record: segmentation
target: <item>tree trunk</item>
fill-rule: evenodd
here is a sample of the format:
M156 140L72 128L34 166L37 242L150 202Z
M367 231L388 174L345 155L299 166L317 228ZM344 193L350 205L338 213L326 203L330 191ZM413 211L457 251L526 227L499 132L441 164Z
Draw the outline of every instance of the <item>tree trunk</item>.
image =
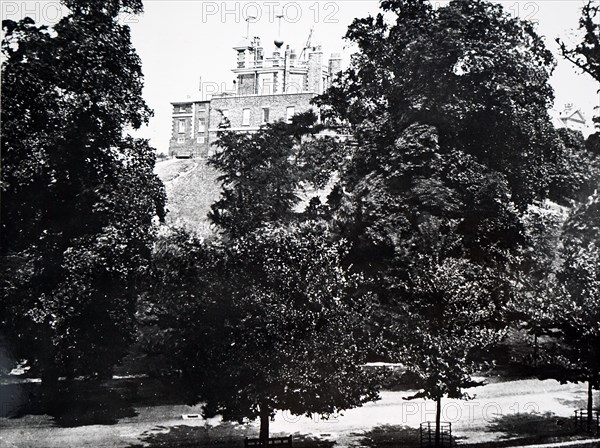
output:
M41 393L40 400L41 398L41 406L45 413L52 414L55 410L57 404L57 400L60 394L59 387L59 374L58 370L54 365L54 363L47 363L43 368L41 375L41 385L40 389Z
M269 432L270 409L266 405L262 404L260 408L260 425L259 438L261 442L262 447L266 448L268 446Z
M440 426L441 422L441 396L438 396L436 400L436 417L435 438L435 447L440 447L441 445L441 430Z
M592 382L590 379L588 382L588 393L587 414L587 428L589 432L592 429L593 413L593 393Z

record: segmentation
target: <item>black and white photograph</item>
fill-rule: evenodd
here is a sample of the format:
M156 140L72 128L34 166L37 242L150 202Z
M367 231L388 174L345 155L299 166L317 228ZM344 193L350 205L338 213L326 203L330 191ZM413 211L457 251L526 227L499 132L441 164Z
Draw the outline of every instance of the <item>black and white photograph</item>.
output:
M0 448L600 448L600 0L3 0L0 69Z

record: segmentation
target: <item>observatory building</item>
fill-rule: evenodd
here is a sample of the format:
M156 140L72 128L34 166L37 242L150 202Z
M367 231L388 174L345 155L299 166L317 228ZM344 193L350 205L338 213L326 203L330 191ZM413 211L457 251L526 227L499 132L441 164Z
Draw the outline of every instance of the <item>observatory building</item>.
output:
M267 55L258 37L251 40L244 38L234 46L235 56L235 66L232 70L235 75L234 88L231 92L217 93L210 98L197 101L193 100L173 102L172 131L169 147L169 156L180 157L206 157L212 154L215 149L211 144L215 141L217 133L225 120L229 120L230 130L242 132L254 132L267 123L280 120L290 120L293 115L311 109L310 100L327 89L332 79L341 69L341 58L339 54L332 54L325 64L321 47L308 45L298 54L287 45L284 49L282 40L275 40L273 51Z

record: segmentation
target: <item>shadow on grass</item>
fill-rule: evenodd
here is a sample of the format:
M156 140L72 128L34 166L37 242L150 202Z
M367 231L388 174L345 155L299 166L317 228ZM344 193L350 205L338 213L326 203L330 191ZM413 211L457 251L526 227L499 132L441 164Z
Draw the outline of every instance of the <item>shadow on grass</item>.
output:
M560 442L585 438L575 427L573 419L565 417L559 417L550 412L542 414L538 413L522 414L516 414L497 417L492 421L486 430L487 432L500 433L499 439L493 441L471 444L460 444L470 448L497 448L513 446L517 443L521 445L547 443Z
M131 403L136 394L136 389L127 387L111 387L101 383L77 382L69 383L65 382L52 389L44 388L39 384L14 384L0 386L0 394L4 401L0 417L19 418L28 415L49 415L54 418L54 424L61 427L70 427L99 424L104 425L116 424L120 419L137 415Z
M420 442L419 429L406 426L396 425L383 425L374 427L370 430L362 433L351 434L359 439L357 446L369 448L378 448L383 447L390 448L394 447L411 448L416 448L420 447Z
M244 448L244 437L254 438L259 437L254 426L225 422L215 426L206 425L202 426L193 426L181 425L169 428L159 426L143 434L140 440L141 443L131 445L127 448L177 448L181 447L198 448L206 447L229 448ZM298 448L331 448L336 443L298 433L294 433L293 438L293 447ZM275 437L284 434L270 434Z
M185 387L180 381L172 379L139 378L115 379L101 381L61 381L54 387L45 387L39 383L21 383L0 385L0 417L19 418L28 415L50 415L57 426L68 427L98 424L107 425L116 424L120 419L137 416L133 407L184 404L185 400Z

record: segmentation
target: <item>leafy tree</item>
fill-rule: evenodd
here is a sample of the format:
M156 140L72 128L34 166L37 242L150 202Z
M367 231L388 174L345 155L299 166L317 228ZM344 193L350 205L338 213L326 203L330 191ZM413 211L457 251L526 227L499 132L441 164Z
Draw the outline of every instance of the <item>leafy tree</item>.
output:
M158 302L165 323L171 328L172 352L192 392L191 401L203 401L205 416L221 415L227 420L260 419L260 438L267 443L270 419L279 408L297 415L316 413L326 416L377 398L377 393L368 373L362 369L366 351L365 323L370 315L370 302L367 295L357 292L357 278L342 268L343 243L331 243L326 227L313 222L286 226L267 225L224 245L217 242L204 244L176 236L157 258L157 284L169 286Z
M428 255L419 259L409 274L409 279L400 286L405 290L399 293L405 300L398 304L406 318L398 329L398 337L402 342L403 357L409 369L415 373L420 381L419 386L422 390L410 398L427 398L436 401L436 422L435 445L440 446L441 399L445 396L452 398L469 398L463 389L482 384L473 380L472 375L491 365L481 355L501 340L505 333L496 324L501 313L503 289L496 273L464 259L448 258L440 261Z
M585 140L581 132L564 128L557 131L562 142L556 160L556 168L551 176L548 191L548 197L560 205L572 206L583 201L597 189L600 184L600 154L593 151L593 143Z
M148 268L154 236L154 219L163 217L165 196L162 184L153 173L155 154L146 141L124 136L126 129L137 128L149 120L151 113L142 98L142 76L139 58L131 46L129 28L117 22L120 11L141 12L142 6L138 0L93 2L69 0L64 3L72 12L51 28L36 26L30 18L3 22L5 37L1 45L5 60L2 67L2 229L0 240L3 270L0 332L10 336L17 358L25 358L40 371L45 380L56 379L58 375L106 375L123 356L135 333L135 304Z
M553 102L553 92L548 82L555 62L531 23L508 16L500 5L478 0L456 0L436 9L429 2L418 0L381 1L382 14L354 21L345 36L359 47L350 66L326 93L316 100L324 116L348 122L358 144L341 176L339 205L333 214L339 233L353 243L348 261L367 275L380 303L376 324L385 333L389 354L402 359L424 379L422 394L436 400L443 395L460 396L475 369L484 367L482 352L504 334L504 311L512 299L507 269L515 265L515 260L532 242L523 217L529 206L547 195L552 182L564 182L552 192L566 195L581 187L561 169L560 158L566 149L547 112ZM454 302L464 309L464 314L452 312ZM432 309L449 320L441 325ZM394 328L406 328L409 334L388 331Z
M314 112L294 116L292 123L271 123L253 134L239 134L223 130L219 136L217 152L209 162L222 172L223 191L221 198L213 205L210 217L224 231L212 241L199 242L178 233L161 242L156 249L154 286L148 314L162 329L177 370L181 371L190 391L189 398L192 402L203 401L205 416L220 414L227 420L260 419L260 437L266 446L270 419L279 408L298 415L316 413L327 416L342 409L358 406L378 396L370 374L362 370L367 348L366 322L370 313L369 295L359 289L359 276L347 272L340 263L346 248L343 243L333 241L327 227L319 221L308 220L302 204L301 193L310 193L326 184L340 157L333 138L316 137L320 129ZM311 201L314 211L320 208Z
M555 319L555 324L559 331L559 336L565 346L559 363L564 369L562 380L578 382L583 381L588 382L588 425L591 425L593 403L592 388L600 388L600 209L600 196L596 194L585 203L573 211L566 224L563 236L562 265L557 273L558 290L552 303Z
M546 336L547 342L542 346L534 348L532 363L540 377L557 379L562 382L588 382L588 408L590 425L593 406L592 390L599 387L600 364L598 364L600 343L599 332L599 276L598 269L600 258L597 242L600 236L598 218L598 197L596 193L585 202L570 210L566 209L552 216L541 214L541 220L551 218L546 224L538 220L539 227L547 227L540 233L538 242L530 255L532 267L524 271L529 284L521 288L516 298L516 308L522 313L519 317L527 323L527 328L536 336Z
M413 124L403 132L388 153L385 173L372 173L357 182L352 194L342 200L336 216L341 233L354 242L353 252L346 262L357 264L370 279L370 289L377 293L379 306L374 324L384 337L384 353L395 360L403 360L420 379L421 393L416 396L435 399L440 409L442 396L463 397L463 389L473 385L471 374L489 365L480 355L504 336L504 326L501 322L504 304L508 301L507 282L498 266L511 259L509 250L524 243L514 239L520 237L524 241L522 223L515 207L507 199L507 185L467 155L458 152L446 157L440 155L438 135L433 126ZM436 436L439 441L439 412Z
M552 55L534 29L533 24L509 16L500 5L478 0L456 0L436 10L430 3L422 0L395 0L381 2L382 11L396 20L390 24L382 15L355 20L345 36L359 47L350 67L326 94L316 101L324 108L324 115L344 119L353 126L358 145L347 180L359 178L373 170L386 167L390 147L407 127L417 123L434 126L439 133L441 155L460 150L487 168L496 172L508 182L510 199L522 208L545 191L548 175L552 169L558 140L547 111L553 103L553 93L548 81L554 67Z
M569 48L565 42L559 39L556 40L560 47L561 52L564 57L583 71L593 77L596 81L600 82L600 6L596 0L589 0L582 9L581 16L579 20L579 30L583 34L582 41L573 48ZM600 125L600 115L593 118L597 126Z
M596 80L600 82L600 6L596 0L589 0L582 9L582 13L579 22L579 29L583 34L583 41L573 48L569 48L566 43L559 39L556 40L560 47L562 55L567 59Z
M241 236L267 222L288 222L298 217L298 211L295 207L301 202L300 193L324 187L337 167L340 159L340 154L334 137L316 137L324 127L317 123L317 117L312 111L294 116L291 124L280 121L267 125L255 134L248 134L226 131L222 131L216 144L219 149L209 162L222 173L219 179L223 185L222 198L213 204L209 217L232 237Z

